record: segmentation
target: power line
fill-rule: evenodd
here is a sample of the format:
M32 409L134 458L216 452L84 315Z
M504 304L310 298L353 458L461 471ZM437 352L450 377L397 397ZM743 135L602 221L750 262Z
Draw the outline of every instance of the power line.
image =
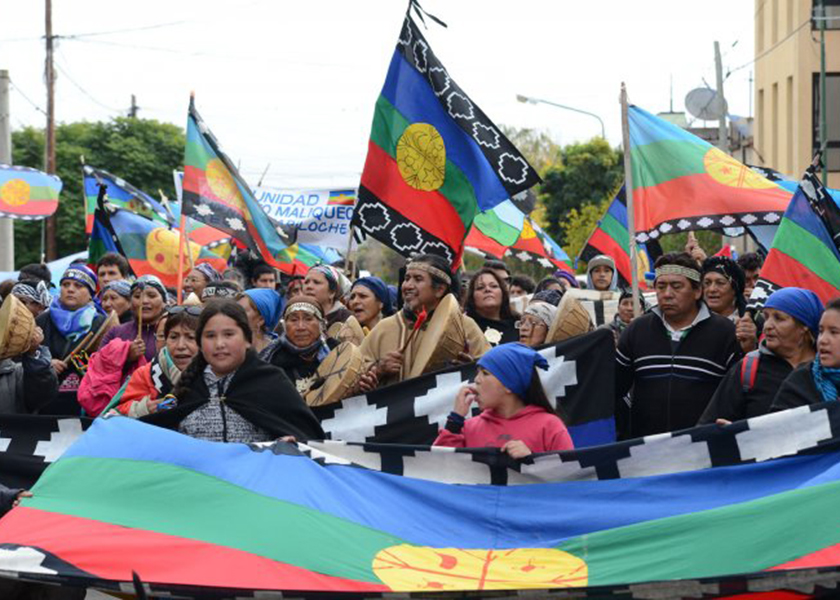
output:
M809 18L792 31L786 36L775 44L754 58L746 63L728 71L725 78L727 78L732 74L757 62L784 43L805 26L811 24L811 19Z
M56 38L68 40L69 39L79 39L85 37L90 37L115 34L120 33L125 33L151 30L183 24L191 22L187 20L179 20L181 21L176 21L141 27L106 31L83 33L79 34L59 35L55 36Z
M46 111L43 109L28 97L13 81L10 81L10 84L15 91L19 94L35 109L42 114L46 115Z
M95 98L73 79L67 71L56 60L55 64L56 68L82 93L95 104L111 112L119 114L123 112L122 110L113 108L102 103Z

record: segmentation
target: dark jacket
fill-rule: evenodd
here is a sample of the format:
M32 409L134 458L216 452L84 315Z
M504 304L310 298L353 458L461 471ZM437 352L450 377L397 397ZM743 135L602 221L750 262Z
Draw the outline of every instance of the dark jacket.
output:
M37 412L41 408L54 400L58 391L58 380L54 371L51 367L51 357L47 346L42 346L33 354L25 354L20 357L19 361L10 359L0 360L0 414L24 414Z
M13 504L19 493L23 491L22 489L14 489L8 488L0 484L0 517L11 509Z
M741 420L767 414L770 410L771 404L783 381L794 370L789 362L762 346L758 349L757 368L753 385L749 386L749 374L742 375L742 370L748 358L744 357L729 370L718 387L698 423L699 425L713 423L719 418L731 421ZM745 385L749 391L744 390Z
M620 337L616 355L616 417L620 427L620 437L626 439L692 427L696 424L728 369L742 354L736 339L734 323L725 318L711 313L703 304L695 323L680 340L674 341L657 309L635 319ZM623 399L632 386L633 392L630 407Z
M816 386L811 371L813 360L799 366L788 375L782 383L771 404L771 412L779 411L801 406L820 403L824 402L824 398Z
M243 417L264 431L276 437L292 435L298 440L323 439L324 434L319 422L281 369L263 362L253 350L249 350L243 363L236 372L225 394L224 402ZM142 418L146 422L175 430L184 418L209 400L209 391L203 377L196 377L184 398L180 398L174 408L157 412Z
M493 345L519 341L519 331L516 325L516 319L494 320L485 318L476 313L467 314L474 320L486 337L487 329L493 329L497 331L501 334L501 341L497 342L493 342Z
M282 369L295 388L299 391L304 387L308 386L314 379L321 361L316 358L312 360L307 360L300 355L290 352L281 344L279 344L270 359L269 363ZM329 351L339 345L338 341L332 338L327 338L326 343Z
M39 414L52 415L72 415L77 416L81 414L81 408L77 401L77 391L83 375L79 373L69 364L67 369L58 377L59 391L51 402L43 404L38 410ZM44 331L44 345L48 347L52 358L63 360L79 342L72 342L63 336L53 324L48 309L36 317L36 323ZM91 331L97 331L105 320L105 316L97 314L92 323Z

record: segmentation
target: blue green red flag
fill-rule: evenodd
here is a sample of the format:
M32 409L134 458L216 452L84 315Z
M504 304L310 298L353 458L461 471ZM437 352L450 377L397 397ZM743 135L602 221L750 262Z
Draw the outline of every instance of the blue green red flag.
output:
M455 82L433 52L408 13L388 70L385 83L376 104L366 160L352 223L371 236L405 256L417 253L437 253L454 265L460 264L466 237L475 216L540 182L538 174L512 144Z
M58 209L59 195L63 185L60 178L28 167L0 164L0 217L24 220L39 220L51 216Z
M272 449L200 441L129 418L100 419L44 472L28 497L0 521L0 569L27 578L51 576L67 583L116 586L132 579L132 571L164 595L215 597L271 596L273 592L310 597L399 593L460 592L478 596L497 590L569 590L576 597L713 597L751 588L727 589L725 578L748 575L757 580L756 590L784 588L786 581L763 587L760 575L808 575L795 569L837 568L840 563L840 529L834 525L840 492L840 452L835 444L814 446L810 452L769 459L749 452L765 452L770 446L760 437L780 416L741 422L740 439L708 427L675 434L683 444L670 444L670 456L662 456L666 440L633 440L631 448L650 451L649 461L634 460L626 442L589 451L543 455L509 474L508 485L452 484L384 473L352 464L313 459L285 443ZM833 437L827 409L801 406L788 414L799 443ZM480 455L494 449L452 451L438 464L438 478L489 472ZM713 466L717 436L725 436L747 456L730 466ZM568 481L515 485L532 474L552 470L578 475ZM681 582L679 595L651 594L654 582ZM378 458L374 449L356 446L353 460ZM693 462L673 455L676 447L692 451ZM692 464L681 471L666 468L670 463ZM613 467L611 474L589 465ZM428 462L444 452L417 459Z
M159 202L146 193L120 177L114 175L105 170L85 165L83 169L83 180L86 203L86 232L89 236L93 228L93 216L97 206L97 199L100 182L107 185L107 201L114 207L130 211L161 224L177 226L177 222L174 214Z
M193 98L189 107L183 183L183 214L228 234L272 265L285 270L290 266L282 261L282 254L288 247L283 238L286 234L272 223L230 160L221 150L217 141L196 110Z
M655 116L636 106L631 106L628 110L633 181L633 199L637 239L643 242L663 234L693 230L718 229L729 227L778 224L790 200L791 193L700 138L677 126Z
M753 308L761 308L769 295L777 289L785 287L800 287L809 289L816 293L824 303L840 295L840 251L837 244L840 239L840 210L816 175L814 167L810 167L806 172L789 205L774 237L767 257L762 267L759 280L751 296L749 305Z

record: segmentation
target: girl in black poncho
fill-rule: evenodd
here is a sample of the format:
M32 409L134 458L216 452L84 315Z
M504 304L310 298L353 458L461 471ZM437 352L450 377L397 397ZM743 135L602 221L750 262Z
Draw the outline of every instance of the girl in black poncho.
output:
M202 312L196 333L201 351L184 372L173 394L177 399L174 408L159 411L144 418L147 422L176 430L192 437L213 441L249 443L267 441L290 435L299 440L322 439L324 435L319 423L282 370L261 361L251 347L251 332L244 309L232 300L219 300L209 304Z

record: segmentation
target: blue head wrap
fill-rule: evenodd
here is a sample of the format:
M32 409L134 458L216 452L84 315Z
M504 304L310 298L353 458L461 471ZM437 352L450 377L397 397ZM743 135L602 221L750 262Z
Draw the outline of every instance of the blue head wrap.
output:
M764 308L772 308L792 316L808 328L816 340L818 334L819 322L824 310L823 305L819 298L813 291L795 287L786 287L773 292L764 304Z
M281 299L279 294L273 290L266 288L252 288L244 292L252 301L265 322L265 329L269 332L273 332L280 320L282 313L281 309L282 305Z
M113 280L103 286L100 293L100 296L107 291L111 290L123 297L127 298L131 298L131 283L125 280L120 279L116 280Z
M89 268L82 264L73 264L67 268L61 278L61 282L67 279L76 281L87 287L90 292L92 298L95 296L98 279L95 273Z
M491 373L508 389L519 397L524 398L530 384L534 367L540 368L544 370L548 370L548 364L545 358L533 349L523 344L517 342L502 344L493 348L480 357L477 364Z
M384 316L389 316L394 312L389 289L381 278L373 276L358 278L353 284L353 286L362 285L368 288L383 305L382 312Z

